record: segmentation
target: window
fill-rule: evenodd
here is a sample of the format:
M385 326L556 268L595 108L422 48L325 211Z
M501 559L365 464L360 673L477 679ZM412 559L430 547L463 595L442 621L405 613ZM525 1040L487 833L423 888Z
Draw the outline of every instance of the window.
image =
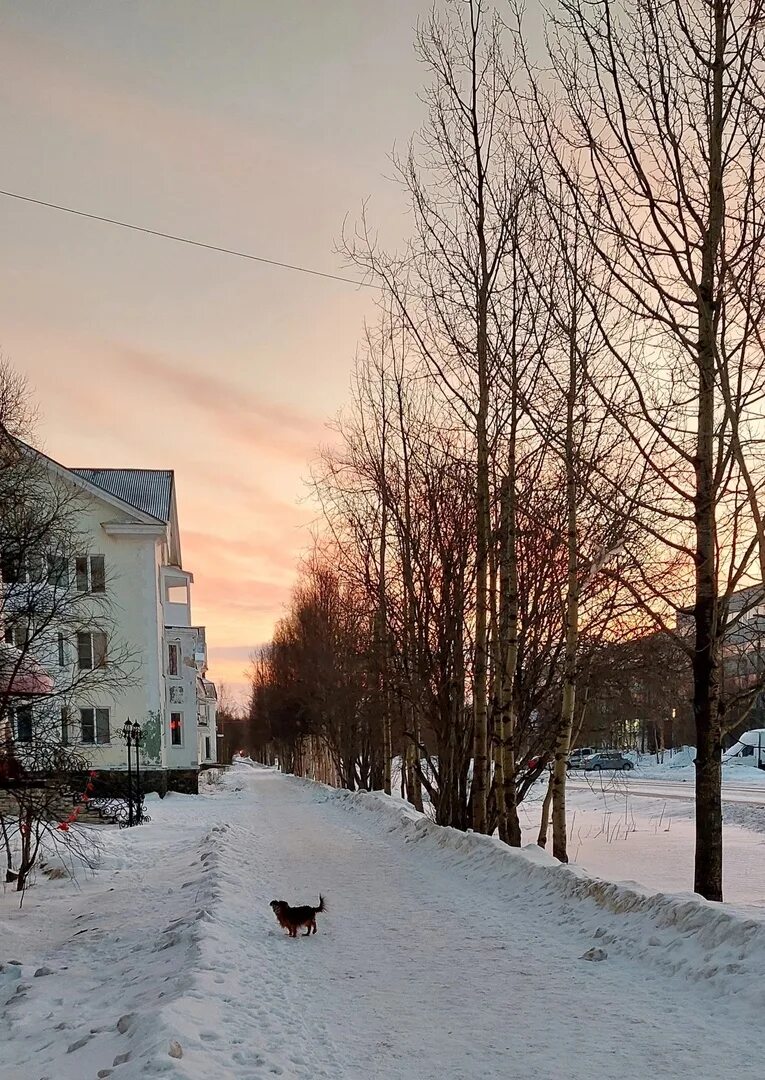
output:
M69 579L67 559L62 554L47 554L47 578L48 584L57 587L65 587L69 584Z
M58 663L60 667L65 666L66 657L65 654L65 641L63 633L58 633Z
M104 667L107 662L107 635L103 632L97 631L95 632L79 632L77 636L78 642L78 666L80 670L85 670Z
M14 646L18 649L22 650L28 645L29 639L29 632L27 623L23 620L21 620L6 626L4 638L6 643Z
M171 745L178 746L182 745L182 713L178 712L173 712L171 715L170 727L171 731Z
M25 580L25 574L23 570L23 559L20 552L4 549L0 555L0 573L5 584L15 584Z
M66 746L70 744L70 736L71 720L69 710L65 707L61 707L61 737L62 745Z
M183 689L183 685L174 685L170 687L170 702L176 704L182 704L184 699Z
M13 584L40 583L44 578L43 560L39 552L5 550L0 555L0 574L5 584Z
M103 556L90 556L90 591L94 593L103 593L106 591L105 570L105 561Z
M104 593L106 589L105 584L105 563L104 556L99 555L76 557L75 563L76 587L78 592Z
M27 574L30 582L35 583L42 583L45 579L45 573L43 560L39 552L29 554L26 561Z
M88 561L87 557L79 557L75 559L76 587L78 592L88 592Z
M210 759L211 753L210 737L206 735L205 740L205 759L208 760Z
M32 743L32 710L31 706L21 706L16 709L16 741L20 743Z
M168 673L172 676L177 676L179 672L179 645L170 643L168 646Z
M86 744L105 744L110 742L110 710L106 708L80 708L81 730L81 743Z

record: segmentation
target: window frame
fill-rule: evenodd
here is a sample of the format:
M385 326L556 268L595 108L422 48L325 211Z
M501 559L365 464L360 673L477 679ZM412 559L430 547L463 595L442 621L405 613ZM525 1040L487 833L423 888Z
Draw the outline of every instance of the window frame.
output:
M111 711L109 707L86 706L79 709L80 715L80 744L90 746L111 745ZM86 724L86 714L90 714L88 721L88 728L92 728L92 738L85 738ZM104 720L106 738L102 737L104 733Z
M171 677L179 677L180 673L181 650L179 642L168 642L168 675ZM172 655L175 657L174 665L171 659Z
M26 583L26 569L22 552L17 552L10 549L3 549L0 553L0 576L4 585L17 585Z
M33 710L31 704L15 706L13 713L13 720L14 742L18 744L29 745L34 741L34 723ZM22 713L25 724L25 734L22 736L19 724Z
M70 746L72 743L72 718L70 709L66 706L61 706L61 746Z
M183 711L179 712L170 712L170 739L172 747L183 747ZM178 739L175 738L176 732L178 733ZM177 724L174 722L177 717Z
M77 592L81 594L91 594L100 595L106 593L106 579L105 556L99 553L75 557L75 587ZM97 587L94 587L94 579L97 583Z
M30 636L30 628L27 620L23 618L19 620L11 623L5 627L4 639L6 643L23 652L28 648Z
M70 580L70 573L69 562L65 555L54 553L48 553L46 557L47 573L46 579L48 585L54 588L68 588Z
M108 636L105 631L96 630L92 631L77 631L77 666L79 671L98 670L104 668L108 665ZM97 646L97 642L102 645L101 650ZM87 642L87 652L83 647Z

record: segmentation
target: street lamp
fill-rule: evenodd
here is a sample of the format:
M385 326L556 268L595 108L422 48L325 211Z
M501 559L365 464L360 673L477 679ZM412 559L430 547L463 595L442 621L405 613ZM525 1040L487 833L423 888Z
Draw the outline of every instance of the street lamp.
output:
M143 813L142 798L140 782L140 744L143 738L143 731L140 725L135 721L132 726L132 738L135 749L136 794L135 824L141 824L143 820Z
M127 786L128 808L128 827L142 823L143 817L140 784L140 772L139 749L143 736L143 731L138 722L132 722L128 719L123 726L122 735L126 743L127 751L128 782ZM133 792L131 747L134 747L135 761L135 796Z
M128 826L134 825L133 816L132 785L132 776L131 767L132 763L131 756L132 734L132 726L129 718L125 723L122 730L122 736L126 742L127 752L127 780Z

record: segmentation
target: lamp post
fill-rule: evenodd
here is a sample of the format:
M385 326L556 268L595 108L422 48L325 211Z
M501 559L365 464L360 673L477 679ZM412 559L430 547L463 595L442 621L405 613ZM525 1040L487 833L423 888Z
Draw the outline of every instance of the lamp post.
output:
M135 801L136 808L135 813L135 824L142 824L143 818L143 812L141 788L140 783L140 746L143 736L143 731L140 725L135 721L132 726L132 738L135 749L136 798Z
M133 812L132 789L131 755L132 735L132 725L129 719L125 723L122 730L122 735L125 740L127 748L127 790L128 812L128 828L134 824Z
M122 735L127 745L127 775L128 827L142 823L143 819L142 800L140 784L140 744L143 738L143 731L138 722L132 722L128 719L123 726ZM134 767L135 775L135 788L133 784L133 764L131 752L131 747L134 747L135 763Z

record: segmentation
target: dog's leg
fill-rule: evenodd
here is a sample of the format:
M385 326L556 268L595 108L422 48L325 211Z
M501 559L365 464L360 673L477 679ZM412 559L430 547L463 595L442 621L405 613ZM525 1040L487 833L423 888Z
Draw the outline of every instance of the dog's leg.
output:
M315 918L312 921L312 930L313 934L316 934L317 930Z
M311 934L311 923L307 924L307 928L306 932L303 936L310 936Z

